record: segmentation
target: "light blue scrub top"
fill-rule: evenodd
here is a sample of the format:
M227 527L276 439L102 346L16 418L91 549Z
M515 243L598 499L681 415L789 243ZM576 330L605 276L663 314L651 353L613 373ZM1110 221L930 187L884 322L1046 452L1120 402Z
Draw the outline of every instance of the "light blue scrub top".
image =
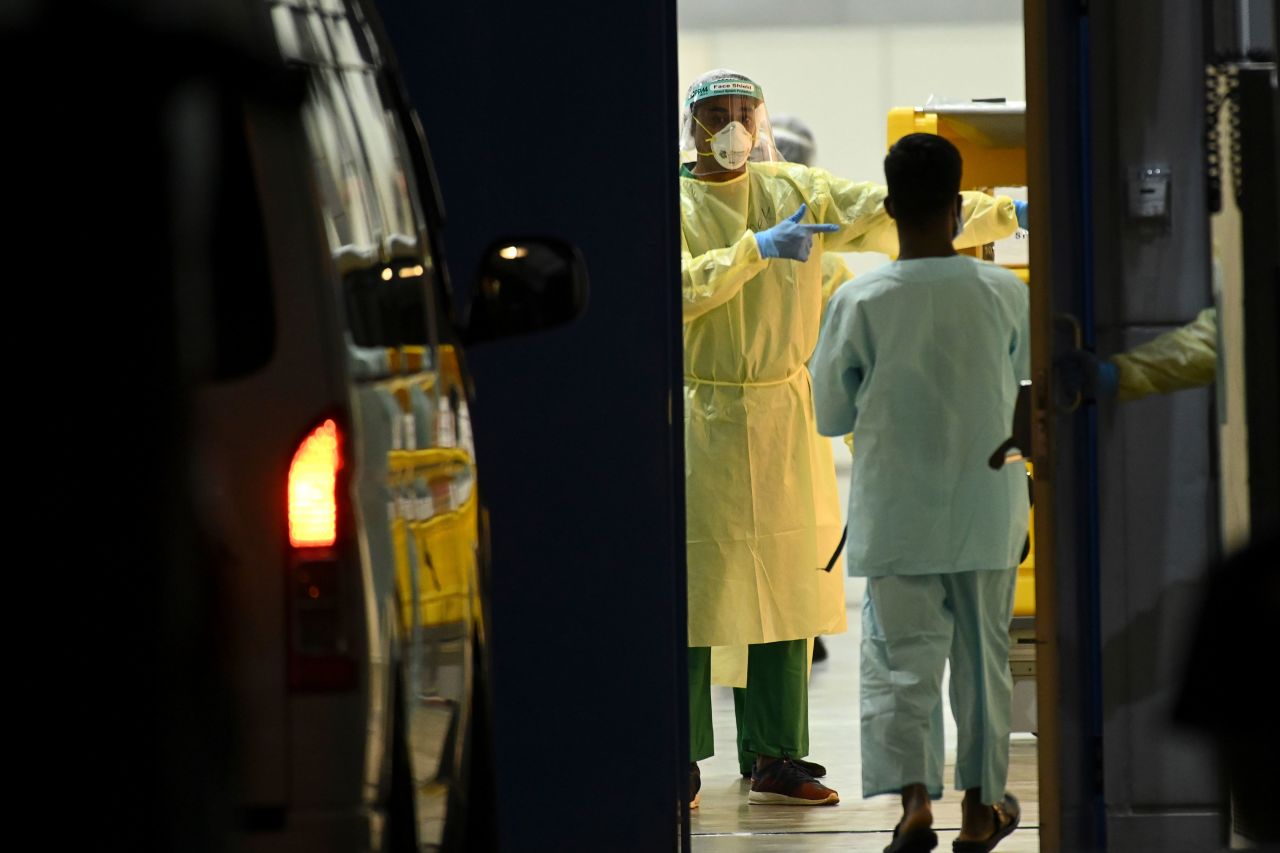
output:
M811 367L818 432L829 437L854 433L854 457L848 519L848 563L850 575L871 577L1008 569L1018 564L1028 527L1028 491L1025 465L1016 462L994 472L988 465L989 456L1010 436L1019 380L1029 378L1028 287L1008 270L967 256L896 261L853 281L835 293L827 309Z

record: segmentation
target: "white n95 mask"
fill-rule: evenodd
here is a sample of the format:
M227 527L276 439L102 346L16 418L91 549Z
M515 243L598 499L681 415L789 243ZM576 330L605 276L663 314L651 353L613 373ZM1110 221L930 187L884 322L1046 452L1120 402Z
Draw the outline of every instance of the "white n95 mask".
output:
M741 122L732 121L711 137L711 147L713 156L722 167L729 170L737 170L747 162L754 144L754 139Z

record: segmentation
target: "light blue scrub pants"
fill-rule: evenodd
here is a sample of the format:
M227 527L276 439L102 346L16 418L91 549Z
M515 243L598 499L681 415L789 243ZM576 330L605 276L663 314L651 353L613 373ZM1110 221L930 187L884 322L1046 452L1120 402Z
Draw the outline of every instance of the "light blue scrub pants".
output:
M955 780L957 790L981 788L981 801L989 805L1000 801L1005 794L1008 770L1012 682L1009 666L1009 631L1017 569L868 578L862 613L861 701L862 787L864 797L900 792L908 784L923 784L933 800L943 793L944 739L941 685L946 661L951 661L950 698L958 732Z

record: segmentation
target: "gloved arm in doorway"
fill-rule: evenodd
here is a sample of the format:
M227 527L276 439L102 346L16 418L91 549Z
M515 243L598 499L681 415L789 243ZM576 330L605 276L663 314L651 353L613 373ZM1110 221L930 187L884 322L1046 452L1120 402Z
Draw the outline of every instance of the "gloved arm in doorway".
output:
M1205 386L1214 382L1217 370L1217 309L1209 308L1202 311L1191 323L1161 335L1153 340L1103 360L1084 350L1071 350L1059 358L1055 366L1062 387L1069 397L1079 392L1087 399L1106 399L1114 397L1123 402L1158 394Z

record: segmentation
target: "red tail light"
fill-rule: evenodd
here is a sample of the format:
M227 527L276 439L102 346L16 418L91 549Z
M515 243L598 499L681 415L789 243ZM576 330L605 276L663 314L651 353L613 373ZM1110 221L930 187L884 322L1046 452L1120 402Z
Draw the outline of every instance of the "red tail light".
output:
M290 468L288 482L288 517L290 544L294 547L331 547L336 541L337 507L336 483L338 471L342 464L338 429L334 420L327 420L304 440L295 454Z
M289 686L295 692L344 691L357 688L358 668L348 633L347 590L350 584L348 562L343 559L345 549L337 544L342 512L348 502L340 488L343 436L334 419L327 419L306 436L299 445L289 468L287 491L287 514L290 551L287 561L287 594L289 645Z

